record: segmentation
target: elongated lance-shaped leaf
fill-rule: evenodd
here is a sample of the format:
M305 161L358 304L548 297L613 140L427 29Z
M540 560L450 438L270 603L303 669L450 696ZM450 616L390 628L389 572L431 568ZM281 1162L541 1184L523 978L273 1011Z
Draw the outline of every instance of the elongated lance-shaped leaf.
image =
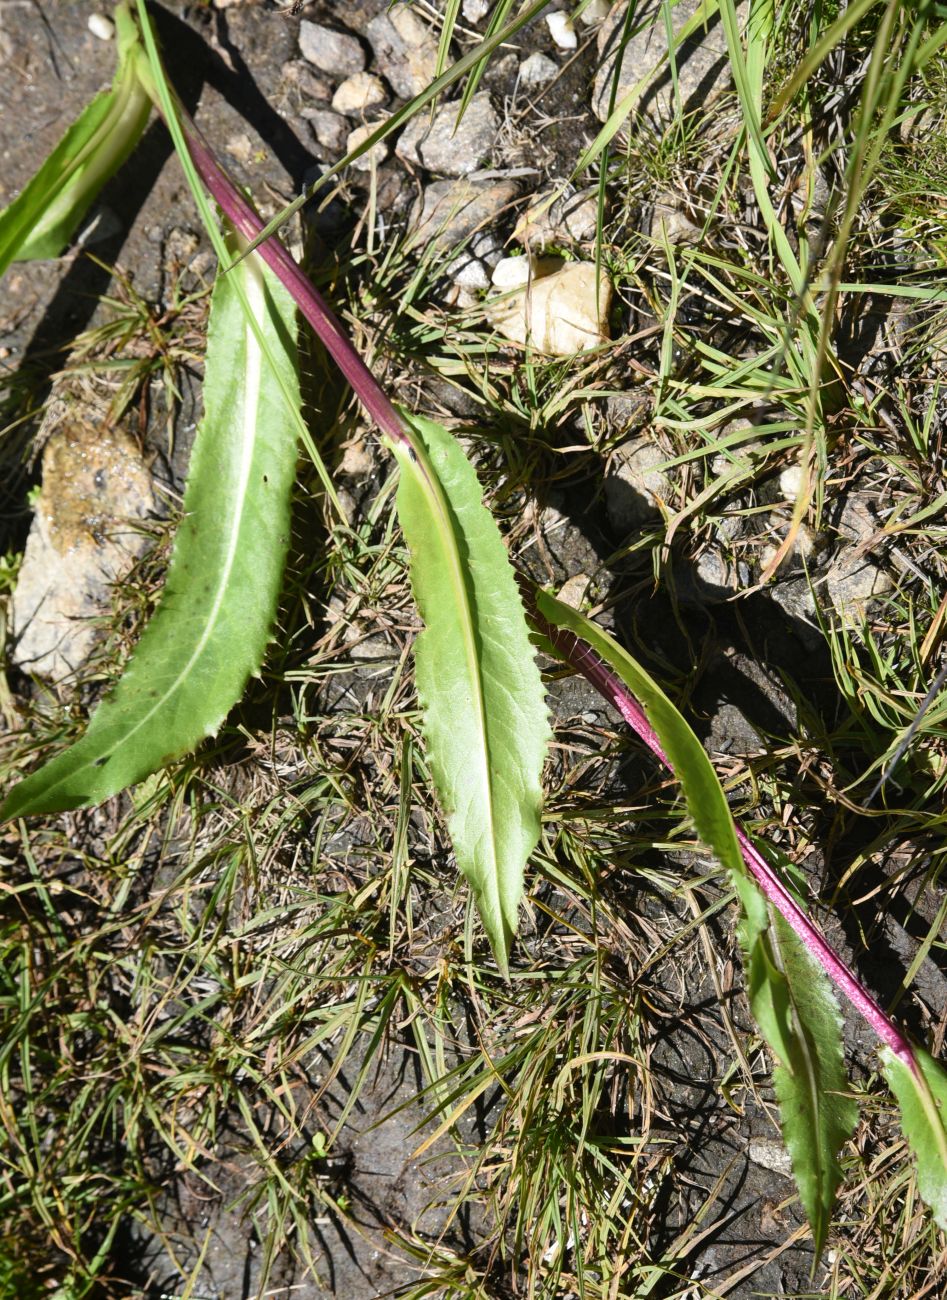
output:
M918 1175L918 1189L940 1228L947 1230L947 1072L926 1052L915 1048L913 1068L887 1047L881 1050L882 1070L899 1104L902 1130L916 1158Z
M20 195L0 214L0 275L15 261L58 256L63 251L100 189L125 161L143 131L152 106L136 75L136 61L130 54L138 39L136 27L126 4L122 3L115 10L118 68L112 88L92 99Z
M752 1010L777 1061L774 1077L782 1127L801 1201L811 1224L817 1255L822 1250L841 1173L837 1153L857 1122L856 1105L844 1095L847 1085L842 1057L840 1016L831 985L799 934L770 903L747 869L736 827L712 764L687 722L649 674L620 645L587 618L539 590L534 595L539 630L546 633L552 650L579 668L609 694L640 733L654 737L653 748L677 776L698 834L728 871L744 912L740 933ZM595 667L611 671L635 698L630 703L608 689L607 677ZM557 629L571 633L571 644L565 646Z
M414 551L415 590L425 592L421 609L430 626L421 639L419 677L422 700L432 702L426 713L432 770L447 815L459 866L469 876L489 939L505 974L522 884L523 866L539 834L540 776L548 733L541 683L526 630L525 618L502 540L482 501L475 473L446 431L422 421L408 421L397 412L317 291L277 238L262 238L259 253L290 293L399 460L416 489L417 508L411 511L411 483L406 490L409 506L405 532ZM201 190L202 181L245 239L259 239L263 224L180 107L165 76L143 0L137 0L143 38L155 97L174 139L193 193L213 238L214 225ZM432 439L447 478L442 484L429 455L426 435ZM453 690L451 673L459 661L471 669ZM465 754L455 740L462 733L474 745ZM430 555L418 556L430 535L435 546ZM465 656L472 645L475 657L457 661L457 647Z
M448 431L427 420L406 416L415 451L393 444L401 474L396 506L411 556L411 584L425 627L415 645L416 674L428 759L459 867L471 885L483 924L501 971L506 975L511 942L515 932L525 864L540 835L541 771L550 736L544 692L513 571L498 527L484 504L476 473Z
M289 505L296 465L295 425L299 396L296 362L296 316L293 301L255 255L242 261L236 273L218 278L212 298L204 381L204 414L192 452L183 512L161 601L114 690L95 711L84 737L15 787L0 810L1 817L63 810L101 801L190 750L216 730L240 696L250 675L258 671L272 630L289 536ZM240 297L248 299L267 344L266 358ZM282 373L273 374L274 358Z

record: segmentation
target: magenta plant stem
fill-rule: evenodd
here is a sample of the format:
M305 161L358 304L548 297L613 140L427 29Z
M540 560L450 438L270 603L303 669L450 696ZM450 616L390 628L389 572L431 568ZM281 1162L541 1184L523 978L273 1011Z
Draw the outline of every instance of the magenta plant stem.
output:
M333 312L277 236L270 236L256 250L294 298L301 312L331 355L373 422L394 441L410 448L411 442L396 410L347 336ZM262 231L265 224L232 179L221 166L184 110L179 110L192 160L210 194L241 236L252 242Z
M739 823L735 821L734 828L744 861L766 898L781 914L831 980L845 995L884 1043L917 1075L919 1069L910 1043L837 954L789 892L772 868L761 855ZM527 604L531 620L539 632L551 642L560 657L582 675L616 708L627 723L669 771L673 769L642 707L611 667L589 646L569 630L555 627L545 620L530 599Z

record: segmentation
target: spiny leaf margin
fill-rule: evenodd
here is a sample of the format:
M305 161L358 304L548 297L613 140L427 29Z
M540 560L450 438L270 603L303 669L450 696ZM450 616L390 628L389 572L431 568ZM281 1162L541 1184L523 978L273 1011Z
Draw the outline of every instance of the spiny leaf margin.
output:
M534 596L539 614L555 627L565 628L594 651L617 675L641 704L678 780L698 834L727 870L744 912L738 934L744 956L751 1007L776 1061L774 1084L780 1105L781 1125L800 1197L812 1229L817 1257L824 1245L835 1194L842 1177L837 1153L857 1122L857 1109L848 1096L841 1041L841 1017L831 984L794 931L768 902L745 866L726 797L711 763L690 726L656 682L627 651L589 619L539 589Z
M899 1105L902 1130L916 1158L918 1175L918 1190L940 1228L947 1231L947 1071L925 1051L917 1047L913 1049L915 1070L886 1046L880 1050L883 1073Z
M295 304L257 256L243 260L237 273L218 277L212 297L204 380L205 413L194 443L180 523L161 601L115 687L94 713L84 737L17 785L0 808L0 818L56 812L101 802L187 752L216 731L260 665L271 634L289 539L289 503L297 465L294 420L300 402L297 369ZM244 297L249 299L268 345L264 354L245 312ZM283 373L273 374L274 361Z
M414 450L392 443L401 470L396 507L409 552L412 589L425 627L415 643L416 678L429 764L460 869L469 882L486 932L501 972L508 975L510 946L516 932L525 863L539 839L542 798L541 775L550 734L544 691L513 570L497 524L485 506L477 474L448 430L431 421L404 413Z

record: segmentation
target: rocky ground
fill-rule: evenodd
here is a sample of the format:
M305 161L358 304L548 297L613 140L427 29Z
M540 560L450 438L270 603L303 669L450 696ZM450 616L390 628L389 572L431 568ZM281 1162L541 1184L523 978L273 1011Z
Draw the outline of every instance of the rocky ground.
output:
M702 740L750 803L767 775L806 736L830 732L845 711L825 625L855 625L918 568L917 554L883 533L888 511L915 497L910 470L879 488L877 464L854 455L832 466L836 485L816 525L789 528L802 474L791 451L798 429L769 391L713 426L718 449L706 456L676 430L665 389L689 382L687 347L740 350L745 321L705 278L676 304L682 334L667 328L666 269L673 252L753 244L751 199L738 189L726 220L704 221L720 155L739 122L720 24L693 36L679 56L677 94L687 109L713 113L664 177L605 186L606 244L594 172L566 184L584 149L667 49L661 20L616 52L626 8L593 0L574 24L556 0L492 57L459 122L454 92L353 162L290 229L363 343L380 353L399 395L452 422L501 430L475 451L523 564L640 644L685 691ZM113 610L114 584L147 560L179 501L199 408L201 336L213 258L164 131L154 122L134 158L106 189L72 251L57 261L13 267L0 308L0 356L25 417L7 435L2 493L3 553L25 552L10 603L10 684L24 700L49 689L76 708L95 698L99 619ZM334 1075L328 1045L300 1068L294 1105L331 1129L358 1079L358 1099L330 1156L312 1155L320 1196L309 1222L312 1267L294 1238L271 1257L253 1191L258 1167L243 1112L224 1115L201 1172L163 1165L150 1206L125 1217L112 1247L115 1294L221 1298L413 1295L438 1250L473 1259L491 1229L487 1204L453 1213L455 1140L444 1135L422 1159L414 1154L427 1111L416 1052L401 1036L361 1074L363 1043ZM171 76L202 130L268 217L363 141L384 117L427 86L439 70L435 5L319 0L299 5L217 0L153 6ZM765 1094L730 1105L718 1085L752 1031L732 961L672 948L656 969L668 992L667 1020L651 1045L658 1088L656 1130L675 1150L671 1187L651 1208L649 1249L673 1263L655 1287L610 1295L738 1296L822 1294L827 1272L811 1290L809 1244ZM112 75L113 49L101 4L37 2L1 8L0 204L14 196L80 108ZM336 599L317 615L348 673L326 683L344 707L377 708L412 624L410 610ZM943 898L936 881L925 898L876 915L867 904L829 927L847 954L880 945L879 992L894 992ZM771 828L828 896L874 833L841 826L830 772L821 770L823 802L799 828ZM346 504L367 521L389 473L356 416L340 406L334 458ZM848 361L866 385L902 356L905 315L894 312L860 320ZM543 399L529 408L517 345L527 340L554 360L617 340L607 368L542 373ZM569 680L551 684L557 722L598 744L614 723L591 692ZM643 140L659 139L674 111L672 78L662 75L638 95L636 129ZM927 1029L947 989L936 951L920 960L912 1024ZM654 936L687 923L695 897L645 894L637 901ZM458 1277L426 1293L471 1297L521 1294L517 1266L504 1266L480 1290ZM483 36L489 4L464 0L452 58ZM457 1140L473 1147L503 1109L499 1090L489 1090ZM808 234L818 239L831 185L799 197L787 166L786 203L808 203ZM521 468L544 437L541 477L505 492L501 453ZM639 759L626 755L606 779L633 816ZM72 342L86 330L89 358L119 357L139 370L84 369ZM863 1079L871 1047L853 1022L845 1033ZM355 860L361 832L349 826L329 856ZM474 1023L456 1029L457 1060L477 1044ZM127 381L127 401L117 426L104 416ZM282 1120L261 1110L254 1122L278 1136ZM117 316L129 347L99 332ZM681 846L653 863L692 863ZM696 0L681 0L675 23L694 13ZM716 918L708 926L725 950L729 939ZM385 317L397 305L403 334Z

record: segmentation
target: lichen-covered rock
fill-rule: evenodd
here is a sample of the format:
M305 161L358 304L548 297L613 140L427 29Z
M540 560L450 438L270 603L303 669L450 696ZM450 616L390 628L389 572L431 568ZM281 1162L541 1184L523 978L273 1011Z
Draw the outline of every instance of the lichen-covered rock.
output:
M57 684L75 673L89 656L101 631L96 621L112 608L112 585L127 573L133 562L147 548L148 540L133 524L154 512L155 502L151 476L134 441L122 431L110 426L102 410L57 401L50 406L45 425L49 435L43 454L42 486L12 602L13 660L22 670Z
M489 156L499 128L499 122L486 90L475 94L458 120L460 106L457 102L440 105L432 116L427 112L418 113L407 125L396 146L396 154L405 162L423 166L432 172L455 177L467 175L477 170Z
M587 188L570 195L566 195L549 202L551 194L538 195L520 216L514 231L515 237L532 249L539 250L552 246L588 242L595 238L598 222L598 191L594 188Z

